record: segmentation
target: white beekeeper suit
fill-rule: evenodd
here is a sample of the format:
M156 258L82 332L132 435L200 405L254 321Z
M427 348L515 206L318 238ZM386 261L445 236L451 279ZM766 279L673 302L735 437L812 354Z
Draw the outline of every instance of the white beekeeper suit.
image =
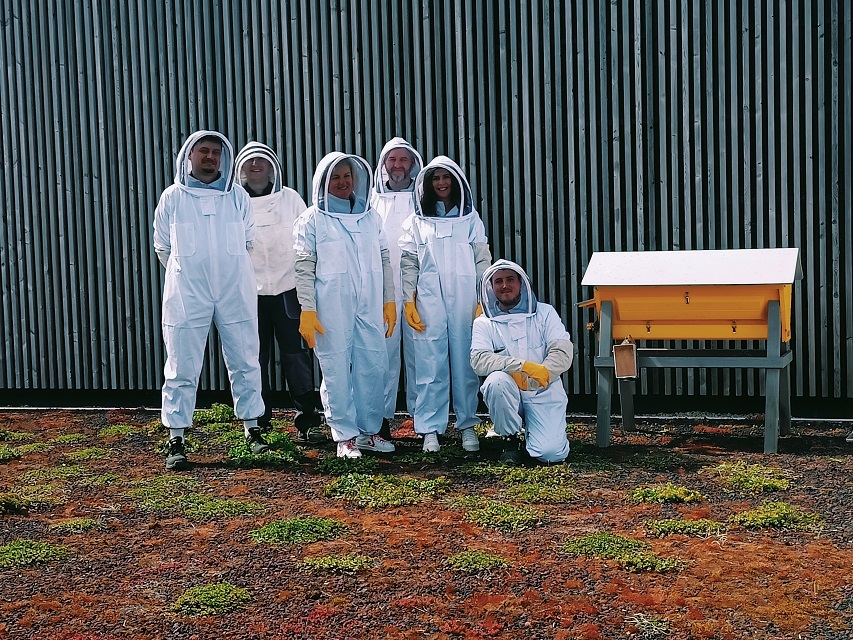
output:
M394 137L386 143L381 152L375 174L375 185L372 200L373 207L381 217L385 234L389 245L389 254L392 272L394 276L398 318L403 318L403 301L400 276L401 250L398 241L402 234L403 223L414 211L413 191L415 178L423 165L423 161L419 153L402 137ZM416 384L413 330L406 322L398 322L392 335L386 341L389 366L389 373L385 387L385 419L393 419L396 407L401 365L402 360L405 364L406 398L407 409L411 415L414 411L416 396ZM386 159L391 152L400 149L407 151L412 157L412 167L410 171L411 188L399 191L392 191L388 185L388 171L386 165ZM406 355L401 358L401 351Z
M357 156L334 152L325 156L318 165L313 178L313 204L297 219L294 230L298 295L303 314L313 314L322 325L324 332L317 331L314 351L319 361L323 376L320 391L327 422L336 443L355 442L356 436L376 434L381 426L384 410L384 381L387 374L387 356L385 341L384 303L394 303L395 297L387 245L379 215L369 205L372 172L367 162ZM336 198L328 191L332 174L343 161L348 161L352 169L353 189L349 199Z
M512 436L525 432L527 450L530 456L543 462L558 462L564 460L570 451L566 433L567 396L559 376L570 368L573 358L573 347L570 337L554 307L536 300L525 272L518 264L505 260L498 260L484 273L480 294L483 314L474 321L471 348L471 363L475 373L486 378L481 389L496 431L500 436ZM504 268L516 272L521 280L521 297L517 305L505 312L498 304L491 282L493 275ZM549 383L543 388L521 371L530 362L542 365L547 369ZM518 376L529 389L522 391L513 376Z
M177 155L175 182L162 193L155 213L154 226L154 248L166 269L162 311L163 335L167 354L162 404L162 423L173 430L191 427L198 383L211 321L216 325L221 340L224 359L228 371L237 419L253 420L264 413L258 357L257 309L255 277L249 253L254 234L252 211L247 193L233 182L234 160L233 147L224 135L210 131L198 131L188 138ZM192 177L189 156L196 143L207 136L219 137L222 147L219 179L206 186Z
M471 329L477 306L477 286L491 259L483 222L474 207L470 187L460 167L447 156L437 156L415 178L415 212L405 221L400 241L403 298L406 304L414 302L424 328L414 335L417 389L414 422L415 431L420 434L444 434L448 423L451 387L457 430L471 429L480 422L476 415L479 381L470 364ZM446 212L438 201L435 212L424 208L425 183L439 169L450 173L460 190L461 204Z

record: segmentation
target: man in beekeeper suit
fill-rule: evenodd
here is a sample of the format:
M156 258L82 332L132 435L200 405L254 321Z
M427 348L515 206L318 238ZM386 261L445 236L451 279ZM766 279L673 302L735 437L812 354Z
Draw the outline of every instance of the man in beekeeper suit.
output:
M521 460L517 436L524 433L527 452L533 460L547 464L562 462L570 452L566 432L567 396L559 377L572 366L574 348L570 336L555 309L550 305L537 301L525 271L517 264L506 260L498 260L485 271L480 290L480 301L484 313L474 320L471 347L471 365L477 375L485 377L481 390L497 435L505 437L506 444L500 460L512 464L519 464Z
M258 142L249 142L237 156L235 179L251 197L256 232L251 256L257 281L260 358L263 397L266 410L258 425L265 431L271 427L271 385L269 371L274 339L279 345L282 373L297 411L294 421L300 442L315 443L326 440L319 428L321 421L314 392L313 365L310 352L304 345L298 330L300 311L296 293L295 254L293 247L293 227L295 220L308 208L297 192L283 185L281 162L272 149Z
M257 302L255 277L249 253L254 235L254 226L249 197L243 188L234 184L234 156L232 146L224 135L211 131L197 131L186 140L177 157L175 181L161 195L154 218L154 247L159 259L166 269L162 311L162 326L167 358L162 396L162 422L171 432L165 468L179 471L188 467L183 433L192 423L197 389L211 321L216 325L230 382L236 416L243 421L248 444L255 453L261 453L269 447L263 442L257 420L264 413L258 357Z
M402 234L403 223L415 210L413 194L415 179L423 165L421 155L402 137L394 137L386 143L381 152L376 171L372 202L373 207L381 217L385 234L388 242L392 273L394 274L398 318L403 318L403 302L400 275L401 250L398 241ZM391 439L390 422L395 414L401 367L401 362L405 362L406 404L409 415L414 415L416 395L416 381L414 363L413 329L405 322L398 322L392 334L386 341L389 365L388 376L385 383L385 412L380 435L386 439Z

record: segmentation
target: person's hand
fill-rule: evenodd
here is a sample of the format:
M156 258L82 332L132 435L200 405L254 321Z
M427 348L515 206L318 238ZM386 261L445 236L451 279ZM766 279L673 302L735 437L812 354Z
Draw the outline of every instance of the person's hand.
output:
M406 321L410 327L419 333L423 332L425 328L425 324L421 322L421 319L416 307L415 300L404 303L404 314Z
M520 390L524 391L528 391L528 379L526 375L520 372L515 372L509 374L515 382Z
M385 336L386 338L390 338L394 330L397 320L397 307L396 302L385 302L383 305L383 319L387 326L387 330Z
M550 373L544 365L531 362L525 361L522 367L522 371L537 382L542 389L546 388L550 383Z
M299 332L308 347L313 349L316 345L316 333L325 334L325 330L320 322L316 311L303 310L300 315Z
M483 310L482 305L478 303L475 308L474 313L474 317L475 319L481 315L483 314Z

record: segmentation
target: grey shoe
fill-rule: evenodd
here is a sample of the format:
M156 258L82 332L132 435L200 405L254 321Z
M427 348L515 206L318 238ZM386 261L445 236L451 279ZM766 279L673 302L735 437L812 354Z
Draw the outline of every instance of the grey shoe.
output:
M479 440L473 427L461 430L462 440L462 447L467 452L478 452L480 448Z
M304 430L297 429L297 442L305 444L316 444L326 441L326 437L320 427L311 425Z
M248 434L246 437L246 442L250 452L257 455L265 453L269 451L269 445L263 438L260 427L253 427L248 429Z
M391 442L383 438L377 434L361 434L355 438L355 445L361 450L365 450L383 453L393 453L395 450L395 445Z
M423 448L423 453L437 453L440 449L440 445L437 433L431 432L424 435Z
M166 470L177 471L186 470L189 466L185 450L184 441L182 437L177 436L170 439L165 466Z

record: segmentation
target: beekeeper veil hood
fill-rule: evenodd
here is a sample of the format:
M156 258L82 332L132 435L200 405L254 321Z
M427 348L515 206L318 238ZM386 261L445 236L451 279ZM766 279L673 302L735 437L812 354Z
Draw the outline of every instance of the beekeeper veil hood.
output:
M485 270L481 283L480 300L484 315L493 319L498 319L502 316L519 315L517 314L531 315L535 313L537 302L526 273L519 265L511 261L500 259ZM517 273L521 283L520 300L511 310L505 311L498 306L498 301L492 285L492 278L497 272L506 269L512 270Z
M469 184L460 167L452 160L445 156L436 156L418 175L415 182L414 194L416 211L417 215L424 217L465 217L471 215L473 211L473 199ZM431 181L434 173L440 170L446 170L450 175L453 182L451 198L455 203L448 209L434 192Z
M261 143L252 141L246 144L237 156L235 166L235 181L243 187L247 187L247 174L249 161L257 158L261 158L269 162L272 167L272 174L270 180L272 187L271 193L278 193L282 188L282 169L280 161L274 151L269 147Z
M412 165L408 175L414 184L414 182L423 165L423 160L419 153L402 137L394 137L385 144L380 155L375 174L375 191L380 194L389 192L387 184L389 177L386 162L388 155L393 151L399 149L407 151L412 159Z
M337 216L363 214L367 212L372 179L372 169L362 157L333 151L322 158L314 172L312 195L314 204L319 211L328 215Z
M231 191L234 181L234 154L232 145L224 135L215 131L201 130L190 135L183 144L176 158L176 167L175 184L188 188L196 188L212 191L211 195L227 193ZM208 137L213 137L220 141L223 150L220 157L219 178L208 184L202 183L192 175L193 169L190 155L197 143Z

